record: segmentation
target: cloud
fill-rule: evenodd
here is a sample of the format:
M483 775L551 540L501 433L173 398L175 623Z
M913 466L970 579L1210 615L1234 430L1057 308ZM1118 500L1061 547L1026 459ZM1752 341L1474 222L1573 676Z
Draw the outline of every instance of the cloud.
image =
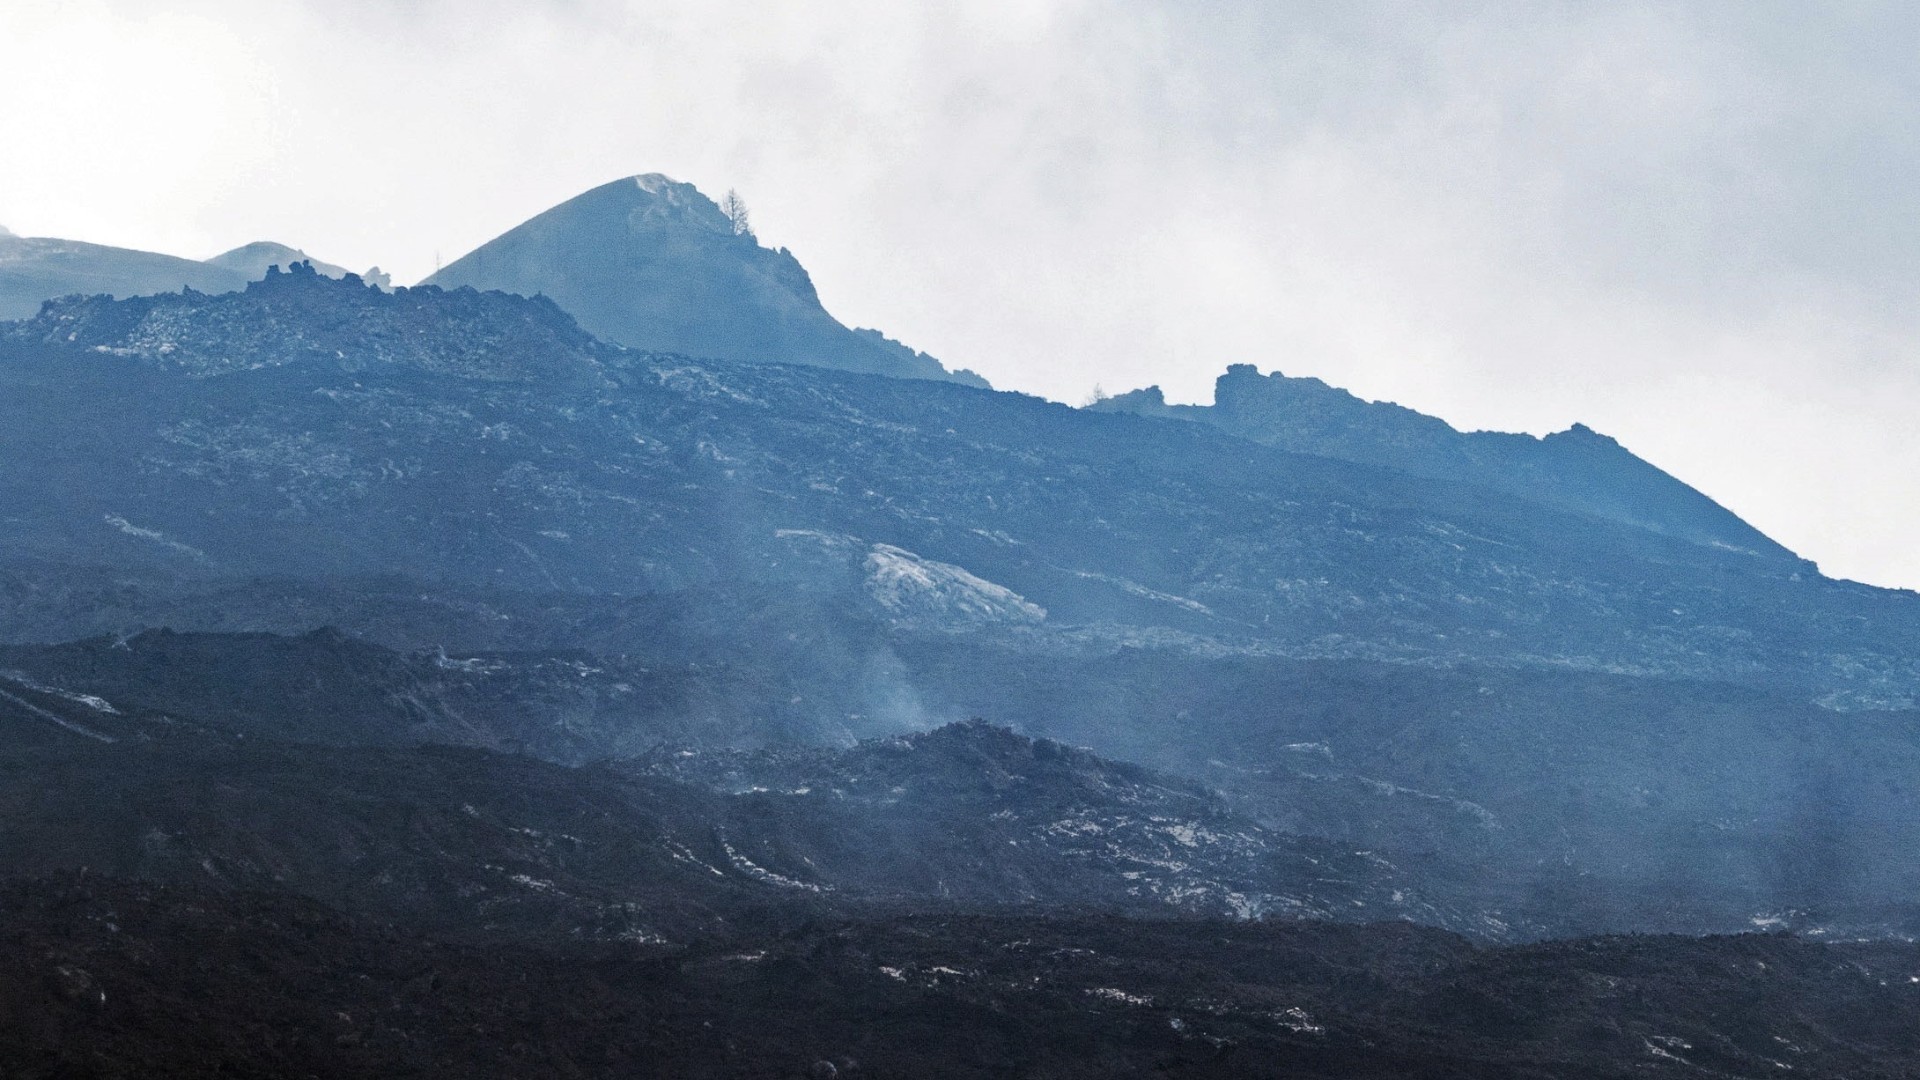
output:
M1919 507L1905 492L1920 463L1908 416L1920 398L1916 323L1920 76L1907 57L1920 17L1900 4L1283 3L1084 0L992 4L595 2L173 3L163 15L135 2L17 0L0 13L0 157L0 218L19 230L203 255L268 236L351 266L377 263L413 279L550 204L617 175L656 170L747 197L763 240L795 249L834 311L1014 387L1068 400L1156 381L1177 399L1203 399L1226 362L1308 374L1474 425L1542 432L1585 420L1724 502L1829 570L1882 583L1920 585Z

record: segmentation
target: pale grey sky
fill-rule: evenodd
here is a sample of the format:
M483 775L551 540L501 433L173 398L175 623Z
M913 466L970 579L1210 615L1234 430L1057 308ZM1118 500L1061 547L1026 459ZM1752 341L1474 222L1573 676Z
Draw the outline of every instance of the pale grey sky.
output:
M1919 587L1920 358L1920 9L1898 3L1250 3L1239 0L1009 0L997 3L330 0L6 0L0 7L0 223L24 235L54 235L202 257L252 239L279 239L346 266L378 264L411 281L550 204L620 175L656 170L749 200L763 242L792 247L844 322L876 327L1005 387L1070 401L1158 382L1177 400L1203 400L1228 362L1308 375L1474 426L1543 433L1583 420L1717 498L1834 575Z

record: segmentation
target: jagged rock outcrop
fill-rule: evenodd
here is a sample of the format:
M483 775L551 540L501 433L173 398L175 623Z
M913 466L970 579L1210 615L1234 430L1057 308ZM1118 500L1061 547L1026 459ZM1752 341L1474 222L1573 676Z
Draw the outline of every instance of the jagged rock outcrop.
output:
M265 277L270 267L288 267L295 263L303 263L322 275L338 278L343 277L349 272L346 268L315 259L302 250L271 241L256 241L233 249L205 260L207 264L229 270L242 276L243 280L254 281Z
M1389 402L1369 402L1312 377L1261 376L1253 365L1234 364L1217 381L1213 406L1168 405L1157 385L1103 399L1090 406L1096 410L1183 419L1206 423L1245 438L1292 451L1395 468L1415 475L1482 485L1566 511L1593 516L1708 545L1784 560L1793 554L1698 491L1632 454L1616 441L1581 424L1543 438L1522 434L1457 431L1444 421Z
M743 799L736 848L756 864L843 890L882 883L889 889L974 903L1084 905L1146 911L1161 905L1190 912L1246 918L1407 918L1478 934L1498 925L1437 900L1380 854L1280 833L1233 811L1220 796L1196 784L1101 758L1091 752L1028 737L977 719L914 734L863 742L846 750L770 749L743 753L660 750L647 759L648 774L671 776Z
M48 302L33 318L0 330L13 341L77 347L203 377L318 360L350 372L386 366L496 381L528 381L594 377L591 357L604 348L547 299L479 295L467 288L444 294L436 287L382 291L350 273L336 281L305 262L294 262L284 271L274 264L240 291L220 294L164 293L115 302L103 297L72 296Z

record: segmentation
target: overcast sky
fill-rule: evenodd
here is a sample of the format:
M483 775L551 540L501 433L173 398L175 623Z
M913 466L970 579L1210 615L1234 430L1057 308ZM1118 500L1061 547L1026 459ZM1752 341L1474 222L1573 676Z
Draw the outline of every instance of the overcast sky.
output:
M795 3L562 0L367 2L0 0L0 224L21 232L203 256L255 239L276 239L353 268L376 264L411 282L548 205L618 176L654 170L746 198L763 242L795 251L832 311L1013 388L1071 402L1156 382L1175 400L1204 401L1228 362L1310 376L1474 427L1546 433L1582 420L1705 491L1836 576L1920 588L1920 306L1920 8L1900 3L1319 3L1123 0Z

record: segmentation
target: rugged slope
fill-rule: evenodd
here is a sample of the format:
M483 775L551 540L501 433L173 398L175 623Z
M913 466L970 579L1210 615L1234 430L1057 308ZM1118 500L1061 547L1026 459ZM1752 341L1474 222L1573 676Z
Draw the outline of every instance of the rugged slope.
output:
M638 750L660 739L702 746L843 743L974 715L1205 777L1267 827L1336 837L1353 848L1408 835L1445 861L1505 868L1483 911L1535 909L1581 896L1602 902L1570 906L1584 925L1741 926L1816 901L1839 912L1820 924L1898 926L1909 889L1887 857L1916 835L1907 717L1920 679L1920 597L1821 579L1807 564L1545 507L1482 485L1288 452L1196 424L1079 411L1011 394L803 367L725 362L622 350L587 336L551 301L433 288L381 291L302 268L232 295L72 301L6 329L0 344L0 639L38 641L158 625L300 632L330 622L390 647L446 648L499 675L455 679L417 655L391 666L396 688L421 692L405 723L435 737L572 761ZM538 695L564 720L528 734L501 725L486 688ZM591 650L566 658L492 658L484 650Z
M551 298L595 335L633 348L735 360L798 363L903 377L957 380L985 386L975 375L947 372L937 361L868 330L849 330L825 311L807 273L788 250L762 248L750 232L739 231L718 206L695 188L655 173L604 184L542 213L441 269L422 284L449 287L467 286Z
M1217 380L1213 406L1167 405L1158 386L1095 401L1091 409L1202 422L1258 442L1297 452L1395 468L1418 476L1483 485L1562 510L1618 522L1707 545L1751 552L1768 558L1792 558L1791 553L1701 493L1632 454L1614 440L1580 425L1541 439L1526 435L1489 432L1460 433L1443 421L1391 403L1365 401L1314 378L1291 378L1277 372L1263 378L1252 365L1236 364Z
M1483 933L1508 933L1508 927L1429 898L1386 858L1263 828L1203 789L977 723L797 762L814 780L796 787L719 783L700 753L656 751L653 764L564 768L516 755L424 745L417 726L344 725L320 710L247 709L221 723L157 710L134 698L104 699L16 673L0 678L0 775L0 862L13 877L82 867L161 880L213 880L229 887L292 889L340 906L443 930L484 927L539 933L683 940L757 903L811 911L823 904L926 903L1344 919L1403 917ZM404 698L390 703L398 720L420 707ZM533 728L565 718L536 714L524 723Z

